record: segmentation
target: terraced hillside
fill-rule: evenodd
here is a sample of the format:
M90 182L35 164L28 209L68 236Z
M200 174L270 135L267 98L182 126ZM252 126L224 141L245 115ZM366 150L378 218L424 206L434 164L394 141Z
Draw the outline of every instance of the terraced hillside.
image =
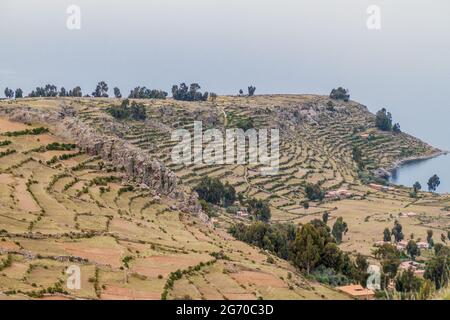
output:
M211 299L242 299L275 298L300 299L346 298L337 292L306 280L286 262L273 257L275 263L267 263L269 254L232 239L223 228L205 228L205 224L195 216L173 209L174 201L149 189L134 188L125 184L124 174L99 158L87 155L75 146L45 130L34 130L41 125L27 125L0 119L0 141L10 141L1 148L0 178L0 299L17 298L158 299L162 298ZM65 285L69 275L64 272L73 264L81 268L81 288L71 290Z
M352 149L355 145L360 148L368 169L388 168L401 159L418 156L431 155L439 151L424 143L406 134L395 134L382 132L375 129L375 117L363 106L354 102L345 103L318 96L259 96L255 97L220 97L214 102L182 102L170 100L141 100L147 107L148 121L116 121L105 113L105 109L120 102L106 99L70 101L65 102L75 108L78 117L100 132L120 137L162 161L180 178L183 185L193 186L205 175L216 177L229 181L239 191L258 198L269 199L280 219L294 218L299 209L298 202L305 200L304 187L307 183L318 183L326 190L332 190L343 187L348 188L359 183L356 163L352 159ZM277 176L261 176L258 165L208 165L200 164L188 166L174 164L171 160L171 150L177 142L171 140L172 130L181 128L193 131L194 121L202 121L204 130L211 128L221 129L238 127L242 122L251 121L253 128L281 128L280 171ZM62 101L48 101L47 107L58 108ZM35 105L43 105L45 101L23 101L22 104Z
M83 283L81 291L63 290L66 297L100 298L244 298L276 298L299 299L346 298L336 291L306 280L288 263L232 238L226 231L229 225L247 219L223 212L211 221L181 208L174 195L136 182L135 162L129 165L119 166L101 153L85 152L90 139L83 139L82 144L56 124L34 123L32 127L50 127L50 132L37 135L2 136L0 140L10 140L11 144L0 147L6 154L0 158L1 185L0 200L1 259L5 265L0 272L0 290L12 297L20 295L41 296L46 288L58 288L67 278L63 271L74 261L82 265ZM412 200L409 188L373 189L362 181L357 165L352 158L352 149L355 145L361 150L367 169L388 168L405 158L433 155L439 151L410 135L380 132L375 127L375 116L357 102L342 102L319 96L274 95L249 97L219 97L213 102L183 102L171 100L140 100L146 107L147 121L118 121L105 112L113 105L119 105L120 101L113 99L24 99L0 102L1 132L31 129L28 125L4 120L10 118L26 122L30 110L56 114L63 113L61 123L75 119L97 134L117 139L156 160L160 161L178 177L177 187L186 194L205 176L216 177L231 184L245 196L269 200L273 222L303 223L322 216L325 211L330 212L330 223L342 215L350 228L340 247L346 251L361 253L372 259L373 242L381 240L384 228L390 228L404 211L416 211L417 216L401 220L405 234L413 233L416 238L425 239L427 230L432 228L437 236L450 230L450 197L426 193ZM172 130L182 128L193 132L193 121L202 121L204 130L214 128L221 130L245 126L280 129L280 169L278 175L266 176L260 174L260 165L212 165L200 164L188 166L171 163L171 150L177 142L171 140ZM345 199L331 197L319 202L310 202L307 209L303 204L306 199L305 188L308 183L316 183L327 192L345 188L348 194ZM81 149L47 150L47 145L54 143L77 143Z
M279 197L303 197L297 188L305 182L319 182L327 189L353 183L357 180L356 165L351 159L352 146L360 146L369 169L388 167L402 158L433 153L437 150L406 134L392 134L375 130L374 122L375 118L365 107L356 103L333 102L332 110L327 104L331 100L318 96L260 96L251 98L229 97L221 97L215 102L181 102L169 100L161 100L143 101L147 107L148 120L144 122L130 122L122 123L123 127L104 126L105 121L98 121L105 117L104 109L115 102L110 101L96 102L89 101L79 105L78 116L103 132L120 136L163 161L188 185L193 185L205 174L230 180L238 190L264 197L268 195ZM171 132L175 129L181 128L193 131L194 121L203 121L203 129L216 128L221 129L238 127L244 120L251 120L253 128L282 128L280 174L276 178L262 177L257 171L255 166L248 166L245 171L243 166L213 166L199 165L188 167L173 164L170 157L172 148L177 142L171 140ZM371 139L366 139L371 133Z

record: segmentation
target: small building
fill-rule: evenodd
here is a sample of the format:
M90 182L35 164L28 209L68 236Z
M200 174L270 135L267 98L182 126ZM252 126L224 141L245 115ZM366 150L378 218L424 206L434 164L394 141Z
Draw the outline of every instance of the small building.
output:
M337 199L350 197L352 194L351 192L345 189L340 189L338 190L328 191L326 195L327 198L337 198Z
M397 250L401 250L399 251L405 250L408 244L408 241L404 240L397 242L396 245Z
M240 209L242 210L238 210L236 213L237 216L243 218L247 218L249 216L248 212L244 209Z
M376 190L382 190L383 186L378 184L371 183L367 185L369 186L369 187Z
M364 288L360 285L347 285L349 286L345 286L337 287L336 289L350 296L355 299L360 300L373 300L375 297L375 292L372 290Z
M414 271L414 274L418 277L419 277L423 278L425 273L425 269L418 269Z
M376 190L381 191L395 191L396 189L392 187L388 186L384 186L379 184L371 183L367 185L369 186L369 187Z
M326 193L326 197L329 198L336 198L338 197L336 191L329 191Z
M417 216L417 213L413 212L403 212L398 216L406 218L413 217Z
M410 261L405 261L400 264L399 269L405 271L409 270L410 268L414 273L415 275L422 278L425 272L424 265L415 261L408 260Z
M372 245L375 247L381 247L386 244L391 244L391 242L387 241L377 241Z
M161 204L161 197L157 195L156 194L153 198L153 202L157 204Z
M360 137L364 139L368 139L370 137L370 133L362 133L361 132Z
M417 245L419 249L429 249L430 247L429 243L427 242L418 242Z

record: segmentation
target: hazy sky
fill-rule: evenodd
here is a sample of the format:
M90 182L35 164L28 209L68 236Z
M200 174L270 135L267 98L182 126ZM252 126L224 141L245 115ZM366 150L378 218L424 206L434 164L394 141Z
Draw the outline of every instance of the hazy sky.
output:
M334 87L342 85L349 88L353 99L365 104L373 111L386 106L405 131L412 133L439 147L450 149L450 95L450 1L446 0L236 0L57 0L0 0L0 95L5 86L23 88L26 93L36 86L51 83L68 88L80 85L85 93L91 93L99 80L106 80L110 87L119 86L125 94L136 84L170 91L171 85L180 82L199 82L204 89L222 94L233 94L251 84L257 86L257 93L314 93L327 94ZM81 30L66 29L67 7L73 3L81 8ZM381 30L368 30L366 23L368 16L366 10L371 4L381 7Z

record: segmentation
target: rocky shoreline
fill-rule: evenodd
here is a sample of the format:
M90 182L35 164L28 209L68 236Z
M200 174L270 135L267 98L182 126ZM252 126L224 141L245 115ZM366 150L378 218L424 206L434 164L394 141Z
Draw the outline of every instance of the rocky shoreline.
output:
M449 153L449 151L445 151L437 149L434 153L426 155L409 157L396 161L388 170L391 172L397 169L403 165L409 163L417 161L422 161L427 160L441 156Z
M450 151L439 150L441 149L436 149L436 151L430 154L423 155L419 156L413 156L405 158L395 161L392 165L387 168L379 168L373 171L374 175L381 178L387 178L391 177L392 173L403 165L407 164L408 163L419 161L423 161L435 158L443 155L447 155Z

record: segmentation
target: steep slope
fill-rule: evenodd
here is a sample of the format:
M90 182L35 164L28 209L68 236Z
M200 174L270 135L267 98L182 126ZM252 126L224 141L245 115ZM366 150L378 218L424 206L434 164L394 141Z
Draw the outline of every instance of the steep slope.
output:
M374 242L382 239L383 229L391 227L404 211L416 211L419 215L401 221L406 233L425 240L427 229L433 229L437 235L450 229L449 196L425 193L416 199L409 198L409 189L397 187L388 190L373 189L363 181L368 173L378 168L389 168L406 158L433 156L440 151L405 133L398 134L382 132L375 128L375 116L359 103L337 101L321 96L274 95L249 97L218 97L215 102L183 102L171 100L140 100L146 107L147 121L118 121L106 112L107 108L122 102L115 99L24 99L0 102L0 117L26 122L39 122L49 125L53 133L48 138L24 136L8 138L13 143L0 149L18 151L1 157L2 182L0 228L6 231L1 244L3 261L11 252L16 268L6 267L0 288L4 291L38 291L49 286L50 282L33 287L27 276L29 265L62 261L50 283L66 277L60 273L70 264L67 260L83 261L90 275L83 279L90 293L69 291L70 297L131 298L284 298L295 299L346 298L334 291L306 280L287 263L276 258L274 264L267 262L268 254L233 239L226 233L226 228L237 221L249 221L225 212L211 220L201 211L191 190L205 175L228 182L245 195L269 201L273 222L303 223L322 216L325 211L330 212L329 225L341 215L350 227L340 248L350 252L358 252L370 257ZM177 142L170 139L173 130L183 128L193 133L194 121L202 121L204 130L211 128L222 130L250 125L255 128L280 128L280 171L276 176L260 175L260 165L181 165L172 163L171 150ZM325 191L345 190L349 195L345 198L330 197L321 202L311 202L307 210L302 203L306 200L305 185L316 182ZM41 152L38 147L63 139L77 143L82 150L64 151L75 155L53 161L51 151ZM352 156L352 149L355 145L360 149L367 169L362 176ZM26 128L15 122L2 122L11 132ZM44 272L35 279L48 275ZM108 177L105 182L98 177Z
M274 96L239 97L220 97L214 102L184 102L169 100L143 100L148 117L147 121L117 121L104 111L112 105L117 105L119 101L112 99L64 99L43 101L23 100L20 104L39 107L46 103L46 108L58 112L63 104L71 107L77 120L99 133L123 139L160 162L177 175L183 187L193 187L204 175L213 176L228 181L240 192L259 198L268 199L274 208L289 212L299 210L298 202L305 200L304 188L307 183L318 183L326 190L345 188L360 184L357 165L352 158L352 150L354 146L360 148L367 169L372 171L378 168L389 168L405 158L431 156L440 153L438 150L405 133L396 134L383 132L375 129L375 117L363 106L354 102L345 103L320 96ZM254 128L277 128L281 129L280 148L280 167L279 174L275 176L262 176L258 170L261 165L214 165L198 164L194 166L186 166L173 163L171 157L172 148L178 141L171 141L171 134L176 129L185 129L193 132L194 121L202 121L204 130L214 128L221 130L237 127L249 121ZM132 173L133 169L126 169Z
M91 156L65 140L44 129L33 130L43 124L27 125L0 119L0 141L10 141L8 148L11 152L1 156L0 164L0 298L14 298L158 299L162 298L209 299L305 299L346 298L341 294L305 279L286 262L276 258L274 263L267 263L268 254L231 238L222 228L206 227L196 214L179 211L177 207L178 202L155 189L130 184L125 171L117 170L112 161L103 161L100 156ZM76 265L81 269L81 289L68 289L66 269Z

